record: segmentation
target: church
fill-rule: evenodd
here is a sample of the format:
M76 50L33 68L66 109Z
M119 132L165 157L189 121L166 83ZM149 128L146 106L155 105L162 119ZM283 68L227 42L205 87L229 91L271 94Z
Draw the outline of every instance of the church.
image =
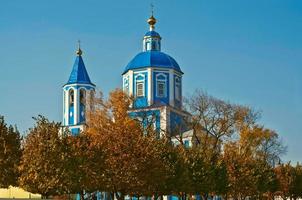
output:
M182 79L183 73L180 67L174 58L161 51L161 37L159 33L155 31L156 20L152 14L147 21L149 25L149 29L143 37L142 52L138 53L125 67L121 74L123 91L131 96L135 98L133 105L129 109L129 115L135 118L142 119L143 125L148 121L152 121L154 128L161 134L167 133L171 134L173 132L175 137L180 134L182 135L184 144L191 147L191 134L186 128L184 120L190 116L187 112L183 111L182 104ZM85 127L85 108L88 98L95 89L95 85L90 79L82 57L82 51L80 45L76 53L77 55L68 81L63 87L63 126L68 128L73 135L77 134ZM177 143L176 138L173 142Z

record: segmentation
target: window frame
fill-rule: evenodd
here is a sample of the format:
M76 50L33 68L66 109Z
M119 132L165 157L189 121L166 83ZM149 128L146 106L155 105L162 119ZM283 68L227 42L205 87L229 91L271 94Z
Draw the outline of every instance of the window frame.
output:
M179 101L181 101L181 81L180 77L175 77L175 99Z
M156 97L161 98L166 98L167 96L167 75L163 74L164 73L160 73L156 75ZM160 95L159 89L159 85L162 84L163 84L163 95ZM164 77L165 78L160 78L160 76Z
M74 99L75 101L74 97L75 99L74 95L75 97L75 92L73 88L71 88L70 90L69 88L68 95L69 106L74 106Z
M146 97L145 96L145 76L142 74L138 74L135 78L135 97L140 98ZM139 90L138 85L142 85L142 93L141 95L137 95L139 94L138 92ZM141 76L141 80L140 78Z

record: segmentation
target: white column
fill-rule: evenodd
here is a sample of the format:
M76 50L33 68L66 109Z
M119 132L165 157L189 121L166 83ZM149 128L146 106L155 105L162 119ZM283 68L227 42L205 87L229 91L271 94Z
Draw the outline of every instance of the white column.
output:
M64 117L63 115L64 119L64 125L68 125L69 121L69 90L67 90L63 89L64 93L63 91L63 107L64 111L63 109Z
M153 104L153 88L152 73L152 69L150 68L148 68L148 80L147 78L148 84L148 102L149 106Z
M76 89L74 91L74 125L78 124L79 120L79 91L80 90Z
M167 106L163 106L165 107L161 107L160 112L160 137L161 137L166 134L167 134L169 130L168 129L169 119L168 119L169 117L167 115Z
M169 71L169 102L170 106L172 106L173 108L174 104L174 72L171 68Z
M135 95L133 93L133 71L131 70L130 69L128 73L129 75L129 95L131 96Z

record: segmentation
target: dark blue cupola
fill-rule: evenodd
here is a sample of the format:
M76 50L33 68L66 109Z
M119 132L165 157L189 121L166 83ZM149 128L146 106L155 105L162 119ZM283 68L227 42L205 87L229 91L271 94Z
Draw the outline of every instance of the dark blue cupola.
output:
M160 51L161 49L161 38L159 34L155 30L154 32L155 27L154 25L156 24L156 20L153 15L148 19L147 23L148 22L150 26L150 27L149 31L144 35L143 44L143 51Z
M182 92L182 77L183 73L180 67L174 58L161 51L161 37L159 33L155 31L155 25L157 21L152 14L147 21L149 25L149 31L143 36L143 51L139 53L128 63L123 72L123 87L125 91L136 98L134 105L136 107L144 108L148 107L161 105L174 107L181 110L182 100L181 96Z
M161 39L162 39L159 33L155 31L155 25L157 21L152 14L150 18L147 21L149 25L149 31L144 35L143 40L143 51L136 55L128 64L125 68L123 74L127 73L129 70L133 70L141 68L152 67L157 67L167 69L172 69L180 73L182 73L182 72L177 62L172 57L165 53L161 51Z
M76 59L74 63L73 68L68 81L67 84L81 83L86 84L92 84L91 82L83 61L82 54L82 50L79 48L76 53L77 55Z
M63 125L68 127L73 135L79 134L81 130L83 130L86 120L86 111L88 99L93 95L95 89L95 85L91 81L88 74L82 58L82 51L79 44L79 48L76 52L77 56L75 61L68 81L63 87Z

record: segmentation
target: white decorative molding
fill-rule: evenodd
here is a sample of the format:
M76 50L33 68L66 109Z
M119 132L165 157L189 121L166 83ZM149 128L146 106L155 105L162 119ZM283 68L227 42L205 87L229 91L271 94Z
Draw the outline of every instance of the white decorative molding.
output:
M129 72L129 95L131 96L135 95L133 93L133 86L134 88L133 81L133 77L134 79L133 75L133 71L131 70L129 70L128 74Z
M169 102L170 106L172 106L173 108L174 104L174 70L170 69L169 72Z
M76 89L74 91L74 125L77 125L79 121L79 91L80 90Z
M152 87L153 89L152 74L152 69L150 68L148 68L148 80L147 78L148 88L147 90L148 94L148 102L149 106L153 104L153 91Z

